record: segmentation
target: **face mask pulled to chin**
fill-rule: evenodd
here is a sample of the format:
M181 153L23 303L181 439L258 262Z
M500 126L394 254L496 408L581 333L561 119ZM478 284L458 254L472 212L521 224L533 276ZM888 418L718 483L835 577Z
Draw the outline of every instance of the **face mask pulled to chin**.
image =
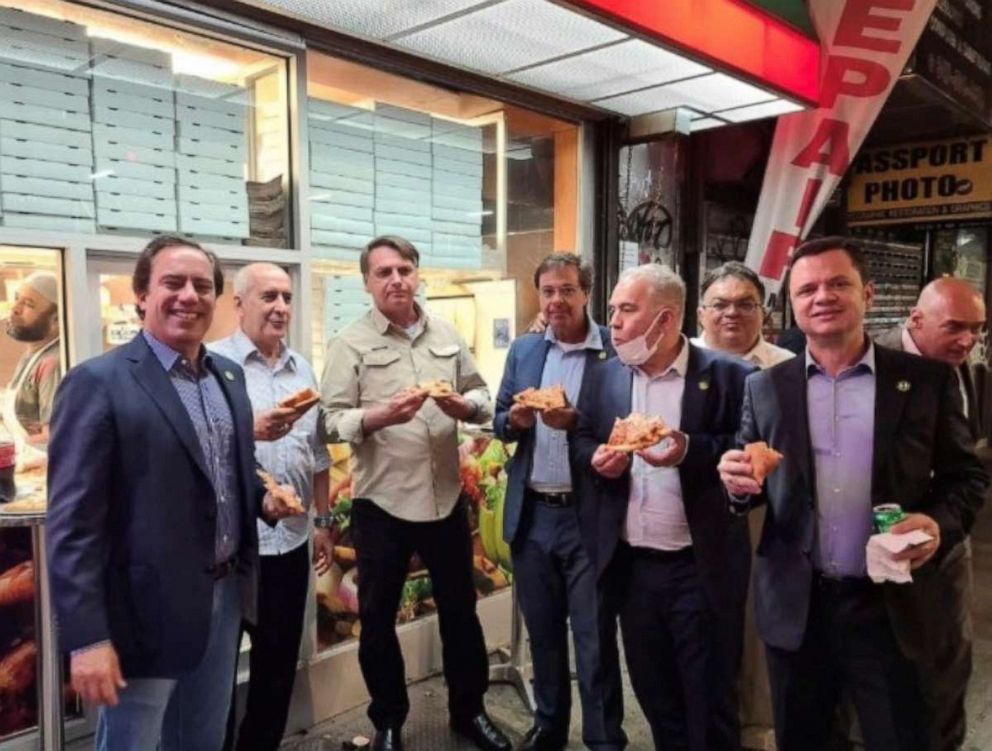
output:
M648 336L658 322L664 310L661 310L643 333L626 342L620 343L614 342L614 348L618 357L623 364L630 366L638 366L648 361L655 353L665 336L659 336L652 346L647 345Z

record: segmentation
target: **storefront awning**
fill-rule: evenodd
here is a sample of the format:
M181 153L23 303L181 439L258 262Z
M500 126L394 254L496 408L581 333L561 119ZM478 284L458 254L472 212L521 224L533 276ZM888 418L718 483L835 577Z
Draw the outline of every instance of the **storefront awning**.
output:
M693 130L784 114L817 102L820 46L809 34L744 0L576 0L567 4L540 0L435 0L431 2L348 0L266 0L257 4L281 14L467 70L630 117L679 108L690 110Z

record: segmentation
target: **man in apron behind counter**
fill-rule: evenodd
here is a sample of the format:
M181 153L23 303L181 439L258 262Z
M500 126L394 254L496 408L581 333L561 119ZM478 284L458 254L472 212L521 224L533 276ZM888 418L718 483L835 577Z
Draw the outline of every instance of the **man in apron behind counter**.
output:
M23 468L44 463L44 454L37 449L46 449L48 441L48 428L54 395L62 376L59 341L58 281L52 272L38 271L25 278L15 293L15 301L7 321L6 332L12 339L25 343L26 347L2 395L2 418L5 427L18 444L18 462Z

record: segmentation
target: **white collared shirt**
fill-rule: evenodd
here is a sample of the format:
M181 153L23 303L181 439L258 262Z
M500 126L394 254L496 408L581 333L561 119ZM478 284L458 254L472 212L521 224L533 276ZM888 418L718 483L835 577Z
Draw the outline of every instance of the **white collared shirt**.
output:
M782 348L767 341L760 336L755 345L747 352L737 356L762 369L766 369L792 358L796 355L789 350ZM707 342L704 334L693 338L691 342L697 346L718 351L724 351L713 347Z
M639 457L633 456L631 468L631 482L625 528L622 536L633 546L675 551L690 546L692 541L683 501L680 475L677 467L654 467ZM681 412L689 354L689 340L682 335L682 348L675 360L664 373L650 377L638 368L634 369L632 388L632 411L661 417L669 428L681 429Z
M921 352L913 339L907 327L903 327L901 333L901 339L904 351L919 356L923 356ZM964 380L959 367L954 367L954 371L958 381L959 389L961 394L964 414L967 419L969 416L969 402Z

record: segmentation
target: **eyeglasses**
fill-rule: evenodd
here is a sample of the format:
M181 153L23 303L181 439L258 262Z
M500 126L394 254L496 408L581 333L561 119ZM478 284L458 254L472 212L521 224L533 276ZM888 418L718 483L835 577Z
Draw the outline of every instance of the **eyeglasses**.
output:
M719 314L728 313L732 307L743 314L751 314L761 308L761 304L753 300L748 299L744 300L727 300L717 299L714 302L702 305L703 308L712 310Z

